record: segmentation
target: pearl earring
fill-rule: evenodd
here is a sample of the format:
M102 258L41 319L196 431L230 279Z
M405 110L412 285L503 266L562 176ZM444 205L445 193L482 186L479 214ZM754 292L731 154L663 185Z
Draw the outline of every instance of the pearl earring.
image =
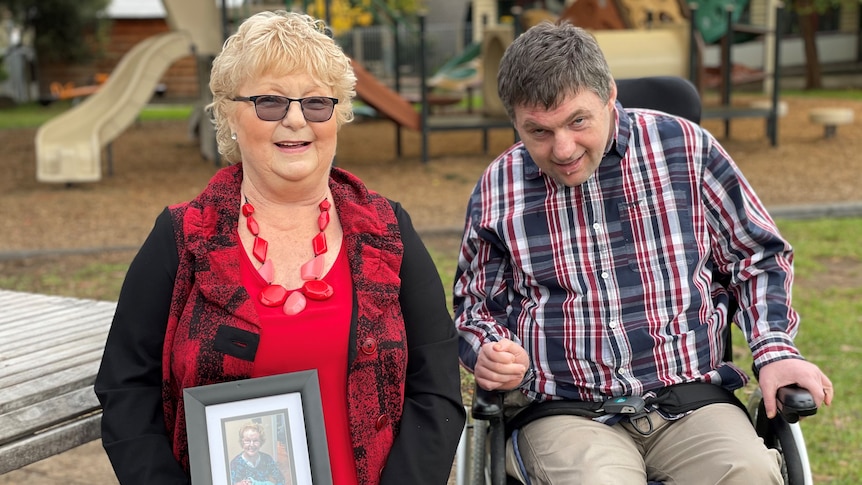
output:
M235 141L237 140L237 135L236 133L232 133L231 135L231 139Z

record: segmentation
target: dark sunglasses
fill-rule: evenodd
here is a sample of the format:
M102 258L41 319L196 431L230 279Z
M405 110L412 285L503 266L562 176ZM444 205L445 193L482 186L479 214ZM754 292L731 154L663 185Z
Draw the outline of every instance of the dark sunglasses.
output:
M295 99L276 95L259 95L247 97L235 97L232 101L253 101L257 117L264 121L280 121L285 117L290 106L291 102L299 102L304 118L309 122L324 122L330 119L334 111L334 107L338 102L337 98L318 96Z

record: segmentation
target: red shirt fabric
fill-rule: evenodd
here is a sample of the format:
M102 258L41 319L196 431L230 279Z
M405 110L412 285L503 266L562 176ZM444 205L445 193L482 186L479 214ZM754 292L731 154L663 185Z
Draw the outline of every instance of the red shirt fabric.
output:
M242 283L252 296L260 319L261 327L260 342L254 363L252 378L312 369L317 369L333 483L340 485L356 485L358 481L349 428L347 409L347 365L353 289L346 252L342 245L334 265L323 278L334 290L333 296L323 301L308 300L306 308L297 315L286 315L280 307L269 307L262 305L256 297L266 284L244 251L241 266Z

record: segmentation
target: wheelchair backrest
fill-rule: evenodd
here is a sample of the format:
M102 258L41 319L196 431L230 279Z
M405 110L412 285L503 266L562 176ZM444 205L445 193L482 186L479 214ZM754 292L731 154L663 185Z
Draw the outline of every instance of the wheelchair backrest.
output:
M617 98L625 108L640 108L657 110L685 118L699 124L701 120L702 103L696 87L687 79L671 76L654 76L652 77L617 79L616 82L618 91Z

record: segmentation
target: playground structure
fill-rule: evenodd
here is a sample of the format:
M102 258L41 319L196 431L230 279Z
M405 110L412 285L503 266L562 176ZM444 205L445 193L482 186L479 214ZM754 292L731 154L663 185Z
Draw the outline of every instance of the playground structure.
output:
M220 21L215 2L211 0L163 0L171 32L150 37L139 43L125 55L103 83L76 106L41 126L36 134L36 175L38 181L57 183L92 182L102 179L102 149L107 148L110 163L110 143L134 122L138 114L149 101L163 74L177 59L194 54L202 65L221 50L222 41L218 26ZM202 141L212 130L200 130ZM202 90L201 103L205 102L206 91Z
M135 119L138 113L149 100L155 87L165 70L177 59L189 55L191 48L191 39L183 32L172 32L149 38L135 46L121 61L107 82L79 105L42 125L36 134L37 179L42 182L91 182L101 179L101 149L122 133Z
M750 0L732 0L728 1L705 0L689 4L679 0L580 0L570 4L560 16L594 33L607 58L614 77L618 79L670 75L686 78L693 82L702 94L706 88L718 88L720 97L718 105L705 105L703 119L724 119L724 136L730 136L730 119L746 117L760 117L766 119L766 134L772 146L777 146L777 121L780 105L777 94L780 75L780 37L783 8L780 2L772 0L751 0L764 5L767 12L764 25L742 25L738 23ZM733 65L732 49L736 35L763 38L763 71ZM763 80L768 102L736 107L731 100L733 85ZM720 43L719 66L710 68L704 65L705 44Z
M75 99L88 96L93 94L100 89L102 84L107 80L108 75L104 73L98 73L94 76L95 84L81 86L77 86L72 83L68 83L52 82L50 86L51 96L51 100L58 100Z
M110 143L130 125L149 100L162 75L175 60L188 55L196 55L202 79L199 105L194 121L204 157L216 160L214 136L201 109L210 100L205 80L211 60L221 49L220 15L213 0L163 0L171 32L147 38L126 54L107 79L77 106L42 126L36 135L37 179L43 182L66 183L99 181L102 174L102 151L107 151L108 167L112 167ZM479 39L432 77L425 72L424 17L420 17L420 92L418 98L405 95L381 82L356 61L357 96L379 113L393 121L399 129L397 152L400 156L401 127L422 132L422 162L428 161L429 134L435 131L462 130L481 130L486 153L489 129L511 128L511 124L497 96L495 75L482 75L497 72L502 54L521 28L529 28L521 22L538 21L548 16L526 14L510 23L499 23L494 0L474 3L474 27L479 17L484 18ZM606 54L615 78L670 75L688 78L698 85L703 71L700 57L702 38L689 18L699 18L674 0L650 0L650 8L636 7L636 0L578 0L565 10L562 16L593 31ZM722 104L717 109L706 107L703 117L725 119L727 135L731 118L742 116L766 117L768 137L776 144L777 96L765 107L739 109L731 106L730 97L733 70L727 66L722 73ZM437 102L429 87L448 87L456 94L443 101L450 104L467 87L481 90L483 106L480 112L446 116L431 116L431 107ZM778 80L778 42L773 35L772 72L775 86ZM722 65L731 66L729 40L722 57ZM732 25L736 10L730 10L725 25ZM726 28L724 38L730 38L732 29ZM762 32L768 35L777 29L773 27Z
M653 76L675 76L692 81L702 94L705 86L720 88L720 103L716 106L705 106L702 118L724 120L725 138L730 134L730 119L746 117L760 117L766 120L766 134L772 146L777 146L777 123L780 105L778 98L780 43L779 33L783 9L776 1L764 0L768 3L776 3L774 14L767 16L768 25L761 27L736 24L748 0L734 0L730 3L701 2L702 7L693 4L689 7L677 0L578 0L567 7L559 16L593 32L607 59L615 79L626 79ZM512 23L498 23L491 20L501 18L495 1L473 1L473 25L482 24L478 32L480 49L478 66L463 65L477 73L480 80L483 108L480 116L430 117L429 89L423 63L421 93L420 127L422 134L422 162L428 161L428 136L432 131L479 129L483 132L483 148L487 152L488 129L512 127L497 95L495 76L485 74L497 72L503 52L519 32L549 16L534 12L515 12ZM732 63L733 36L741 32L764 37L764 71L736 70ZM765 79L769 100L748 106L734 106L730 97L734 84ZM721 41L720 67L711 72L703 66L703 48L706 41ZM444 72L458 71L458 66L444 66ZM424 45L424 29L420 29L420 45ZM420 54L424 60L424 47L420 47Z
M112 168L111 142L134 122L138 114L149 101L161 77L174 61L186 56L196 55L199 68L208 72L210 60L221 50L220 15L213 0L163 0L171 31L145 39L126 53L104 83L77 94L86 97L75 107L46 123L38 130L35 141L36 147L37 180L41 182L62 183L95 182L102 178L102 153L106 152L109 174ZM440 130L478 129L483 131L485 151L488 144L488 129L511 127L508 119L502 116L465 118L461 116L429 120L428 113L433 100L424 88L419 100L401 94L381 82L355 61L353 65L357 76L357 97L401 127L423 132L423 161L427 160L428 132ZM211 98L205 85L201 85L201 97L191 122L200 138L201 150L205 157L216 161L214 135L201 109ZM511 38L511 34L504 42L495 44L493 57L498 60ZM474 82L479 78L475 72L468 75L466 82ZM415 106L417 100L422 108L419 112ZM493 63L487 69L497 71Z

